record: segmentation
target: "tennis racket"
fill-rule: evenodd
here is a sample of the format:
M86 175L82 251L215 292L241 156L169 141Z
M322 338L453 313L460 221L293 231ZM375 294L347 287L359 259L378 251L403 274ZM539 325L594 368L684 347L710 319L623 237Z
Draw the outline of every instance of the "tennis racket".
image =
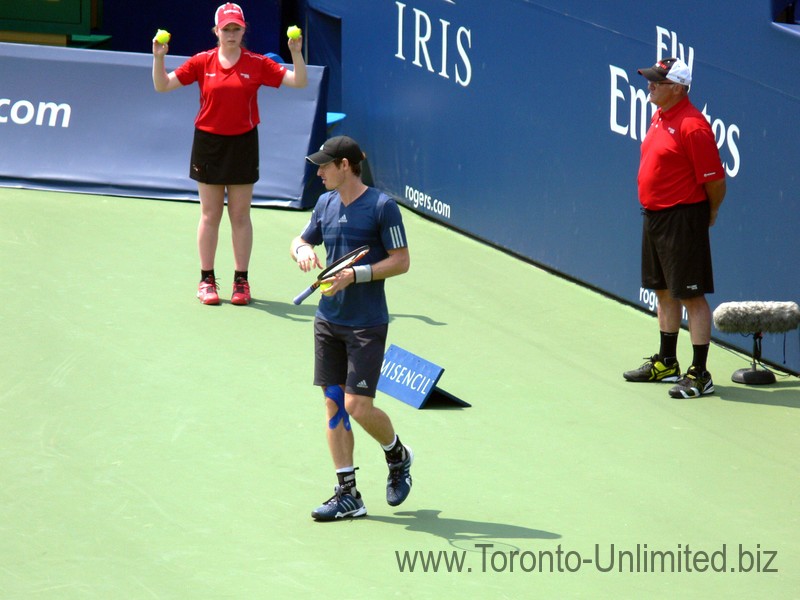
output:
M320 285L323 280L335 275L346 268L350 267L366 255L370 250L369 246L362 246L348 253L340 258L320 272L315 281L304 291L294 298L293 303L298 305L311 295Z

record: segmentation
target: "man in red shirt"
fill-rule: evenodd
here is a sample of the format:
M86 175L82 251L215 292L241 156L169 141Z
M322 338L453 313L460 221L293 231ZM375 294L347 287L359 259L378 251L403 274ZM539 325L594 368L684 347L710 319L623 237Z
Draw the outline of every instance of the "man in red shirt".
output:
M642 287L654 290L658 299L658 320L660 331L660 349L639 368L622 374L627 381L676 382L668 393L675 398L689 398L714 393L713 381L706 365L711 335L711 312L705 295L714 291L709 228L715 221L726 191L725 174L711 127L705 117L691 103L688 96L692 75L688 66L679 59L668 58L638 72L648 80L649 100L658 107L642 145L638 180L639 198L644 213L642 247ZM686 307L693 350L692 364L682 377L677 358L677 340L682 320L682 307Z

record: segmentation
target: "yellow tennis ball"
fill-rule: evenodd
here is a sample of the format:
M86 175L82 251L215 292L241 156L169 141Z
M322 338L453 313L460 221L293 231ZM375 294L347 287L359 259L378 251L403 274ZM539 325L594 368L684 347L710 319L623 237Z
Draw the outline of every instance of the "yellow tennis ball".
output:
M319 287L321 292L325 292L326 291L330 288L332 287L332 283L321 283Z
M289 39L296 39L300 38L302 34L302 30L298 27L293 25L287 29L287 35Z
M167 30L159 29L156 34L155 39L158 43L163 44L167 44L171 38L171 34Z

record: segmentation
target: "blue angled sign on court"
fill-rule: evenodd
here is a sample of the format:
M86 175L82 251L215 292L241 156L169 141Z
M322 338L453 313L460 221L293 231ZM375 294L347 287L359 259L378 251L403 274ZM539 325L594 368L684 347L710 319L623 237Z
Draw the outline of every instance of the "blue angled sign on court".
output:
M468 403L437 387L438 382L444 372L443 368L414 354L391 344L385 354L381 370L381 374L378 384L378 390L419 409L423 408L427 403L434 399L454 403L460 406L469 407Z

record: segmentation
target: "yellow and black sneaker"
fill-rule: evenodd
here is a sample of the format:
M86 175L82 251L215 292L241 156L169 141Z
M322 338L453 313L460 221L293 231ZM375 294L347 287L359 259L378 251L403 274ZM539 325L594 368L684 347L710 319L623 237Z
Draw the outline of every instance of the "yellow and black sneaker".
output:
M660 356L657 354L645 360L647 361L637 369L629 371L623 373L623 377L628 381L637 382L679 382L681 373L679 365L677 361L669 366L665 365L661 360Z

